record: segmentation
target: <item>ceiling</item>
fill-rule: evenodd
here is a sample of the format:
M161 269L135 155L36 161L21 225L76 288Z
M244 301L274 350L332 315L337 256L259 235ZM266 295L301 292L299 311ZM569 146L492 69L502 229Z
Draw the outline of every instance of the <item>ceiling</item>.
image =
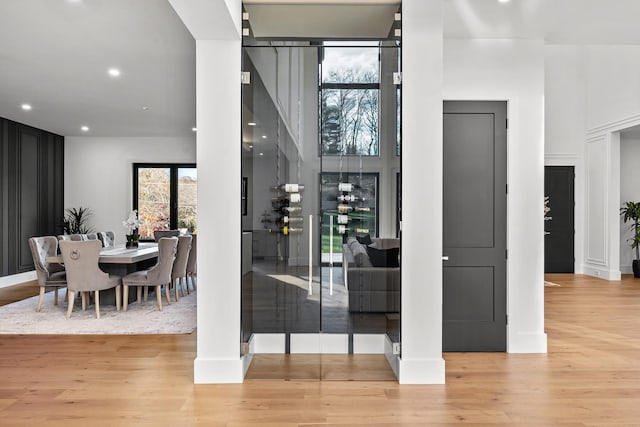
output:
M0 0L0 116L67 136L85 135L110 137L127 136L188 136L195 125L195 42L167 0ZM445 38L537 38L553 44L640 44L640 0L514 0L503 5L496 0L444 0L444 20ZM391 8L399 1L379 0L327 0L323 1L279 0L249 0L244 3L251 8L256 3L279 4L280 26L289 25L299 31L307 25L299 13L293 20L288 14L300 8L294 4L323 4L328 8L349 4L359 4L365 16L376 8ZM339 30L331 25L346 26L342 19L318 19L316 14L307 14L309 22L321 22L327 32L336 34ZM118 67L122 73L118 78L108 76L107 69ZM21 110L22 103L32 104L32 111ZM89 131L82 131L80 126L89 126Z
M179 136L192 135L195 124L195 42L167 0L0 0L0 116L66 136L88 135L95 136ZM115 66L122 72L118 78L110 77L107 70ZM23 102L32 105L31 112L20 109ZM89 126L89 131L83 132L80 126Z

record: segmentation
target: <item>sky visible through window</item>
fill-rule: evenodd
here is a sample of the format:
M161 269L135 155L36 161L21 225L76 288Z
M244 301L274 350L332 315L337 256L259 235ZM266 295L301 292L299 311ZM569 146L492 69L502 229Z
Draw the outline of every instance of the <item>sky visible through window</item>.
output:
M378 156L379 98L379 42L330 43L325 41L323 51L321 96L322 102L321 112L322 116L322 155L351 155Z
M325 42L324 59L322 65L322 79L323 83L349 83L353 82L366 83L362 81L352 81L348 82L336 80L336 76L343 76L350 70L357 75L370 75L375 76L374 82L378 83L379 79L378 42L352 42L350 43L340 42L338 48L338 43ZM351 45L355 47L344 47Z

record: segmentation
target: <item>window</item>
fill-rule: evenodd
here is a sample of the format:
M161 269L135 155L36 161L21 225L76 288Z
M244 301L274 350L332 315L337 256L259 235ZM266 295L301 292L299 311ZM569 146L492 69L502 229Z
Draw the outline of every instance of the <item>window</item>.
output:
M358 47L338 47L325 41L322 51L320 94L321 155L370 156L379 156L379 65L380 49L377 42L367 44L359 41Z
M138 210L139 218L144 222L138 231L143 240L153 239L153 230L180 229L184 232L197 232L197 170L195 164L134 164L134 193L133 207Z

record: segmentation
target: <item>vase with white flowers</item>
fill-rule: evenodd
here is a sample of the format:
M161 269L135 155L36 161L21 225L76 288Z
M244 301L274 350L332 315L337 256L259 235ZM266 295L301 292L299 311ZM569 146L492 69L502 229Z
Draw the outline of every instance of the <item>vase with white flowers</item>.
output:
M123 226L127 229L126 240L127 238L126 247L129 248L133 248L138 247L139 238L138 229L141 224L142 226L142 220L139 220L137 210L132 210L126 220L122 222Z

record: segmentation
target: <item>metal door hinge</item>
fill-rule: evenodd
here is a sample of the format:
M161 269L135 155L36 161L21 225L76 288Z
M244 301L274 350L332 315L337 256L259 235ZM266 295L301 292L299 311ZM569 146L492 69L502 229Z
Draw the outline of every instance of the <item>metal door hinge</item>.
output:
M242 84L249 84L251 83L251 79L250 72L242 72L241 74L241 78Z
M509 118L505 119L505 128L508 129L509 125L508 127L509 121L508 123L508 119Z
M505 317L505 322L507 326L508 324L508 314L506 314Z
M402 84L402 73L400 72L394 72L393 75L393 84L397 85Z
M508 259L508 250L505 250L505 259Z

